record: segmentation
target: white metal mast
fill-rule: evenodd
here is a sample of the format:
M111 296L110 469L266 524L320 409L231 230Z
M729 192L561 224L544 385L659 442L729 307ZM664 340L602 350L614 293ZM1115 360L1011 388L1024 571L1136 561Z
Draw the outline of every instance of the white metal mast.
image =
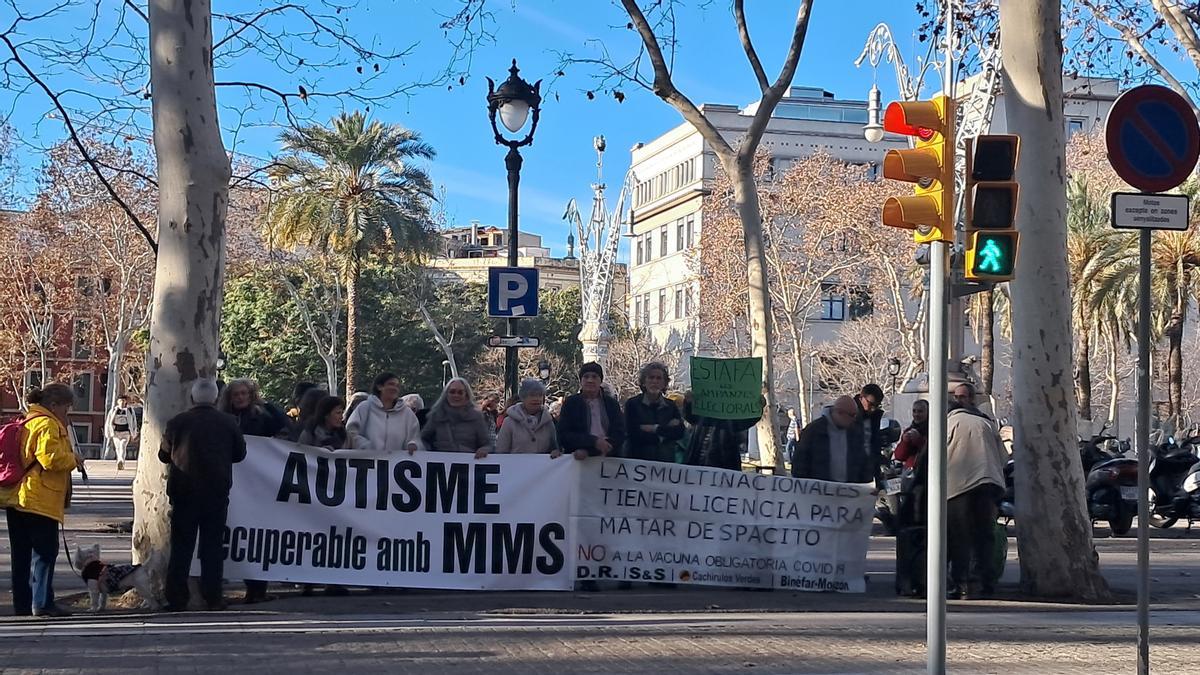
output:
M603 135L593 138L597 157L597 182L592 184L593 194L591 216L585 224L574 198L568 202L564 218L575 226L579 245L579 261L581 296L581 330L579 335L584 362L595 362L605 365L611 338L610 316L614 270L623 225L629 218L629 205L633 182L633 172L627 173L617 200L616 207L610 214L605 201L605 186L602 175L603 155L606 145Z

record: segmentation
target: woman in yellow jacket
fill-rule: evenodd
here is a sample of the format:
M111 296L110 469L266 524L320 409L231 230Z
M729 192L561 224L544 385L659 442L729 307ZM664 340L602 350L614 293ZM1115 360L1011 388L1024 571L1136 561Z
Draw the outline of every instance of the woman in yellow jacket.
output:
M28 394L29 409L26 416L23 455L28 471L17 486L0 491L0 504L5 505L11 556L12 595L15 616L63 616L68 614L54 603L53 575L59 548L59 527L62 522L71 479L70 472L82 463L68 437L67 414L74 402L73 390L66 385L55 383Z

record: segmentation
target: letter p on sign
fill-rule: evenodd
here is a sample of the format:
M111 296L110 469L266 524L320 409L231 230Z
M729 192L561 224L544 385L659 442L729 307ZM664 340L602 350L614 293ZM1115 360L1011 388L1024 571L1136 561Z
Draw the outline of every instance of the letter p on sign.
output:
M534 268L492 267L489 271L488 298L488 316L505 318L516 317L530 317L538 315L538 285L539 279L538 270Z

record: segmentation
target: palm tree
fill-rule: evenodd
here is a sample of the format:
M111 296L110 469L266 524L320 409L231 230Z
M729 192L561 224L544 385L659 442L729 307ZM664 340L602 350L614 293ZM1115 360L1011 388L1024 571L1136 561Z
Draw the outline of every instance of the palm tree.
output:
M1182 346L1189 305L1200 287L1200 278L1196 273L1200 265L1200 230L1190 229L1185 231L1161 231L1154 233L1151 254L1151 296L1152 318L1151 332L1155 340L1164 335L1168 343L1167 364L1169 415L1179 421L1182 415ZM1094 304L1113 303L1125 317L1135 313L1137 293L1137 277L1139 255L1136 237L1125 235L1118 240L1124 244L1094 277L1097 284ZM1200 182L1192 179L1181 188L1182 193L1193 196L1200 191ZM1197 206L1193 198L1193 210Z
M365 255L387 248L403 256L415 256L428 250L435 239L432 231L430 205L433 198L432 182L424 169L413 164L414 160L431 160L436 154L431 146L422 141L418 133L398 125L369 120L361 111L333 117L330 127L311 125L283 132L280 137L284 152L270 173L279 194L268 214L269 240L275 245L291 248L302 247L327 251L339 260L339 270L345 281L347 310L345 384L347 397L355 391L359 381L357 365L360 279Z
M1099 198L1084 178L1073 178L1067 186L1067 252L1068 274L1071 289L1073 330L1076 340L1073 371L1078 413L1081 420L1092 420L1091 340L1098 329L1094 321L1095 299L1094 294L1095 276L1124 251L1126 235L1121 235L1112 230L1109 224L1107 204Z

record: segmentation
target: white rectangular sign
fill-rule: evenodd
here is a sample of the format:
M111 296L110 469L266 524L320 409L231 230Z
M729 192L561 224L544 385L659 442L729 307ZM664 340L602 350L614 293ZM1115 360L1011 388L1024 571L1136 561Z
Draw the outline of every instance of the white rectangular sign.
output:
M865 591L865 564L875 500L869 484L845 484L700 467L607 458L583 463L577 502L571 517L577 545L576 577L582 579L607 579L817 591Z
M1112 223L1114 228L1125 229L1187 230L1189 225L1189 200L1187 196L1179 195L1135 193L1112 193Z
M331 451L273 439L247 437L247 458L235 466L224 544L226 578L371 586L491 590L515 589L568 590L572 587L572 549L567 528L569 497L580 464L567 456L552 460L548 455L493 455L478 461L470 454L421 451L414 455L345 450Z

